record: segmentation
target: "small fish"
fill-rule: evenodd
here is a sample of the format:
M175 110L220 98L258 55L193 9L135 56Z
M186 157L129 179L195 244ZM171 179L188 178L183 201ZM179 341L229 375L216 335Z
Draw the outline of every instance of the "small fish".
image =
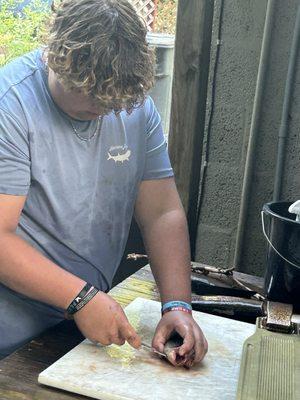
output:
M116 153L118 154L114 156L109 153L111 152L108 152L108 156L107 160L109 160L111 159L115 161L115 163L119 162L123 163L125 161L129 161L129 159L131 155L131 150L128 149L124 154Z
M177 366L183 366L187 368L191 367L193 365L194 357L194 351L187 355L183 356L179 355L179 349L183 343L183 339L179 334L175 333L170 338L165 344L163 353L158 351L154 349L149 345L143 342L142 342L141 346L147 350L158 355L163 358L169 361L172 365Z
M183 338L177 333L173 333L169 339L166 343L164 347L164 354L166 355L167 359L172 365L177 366L183 366L187 368L191 367L193 365L194 359L194 351L186 355L182 356L179 354L179 350L183 343Z

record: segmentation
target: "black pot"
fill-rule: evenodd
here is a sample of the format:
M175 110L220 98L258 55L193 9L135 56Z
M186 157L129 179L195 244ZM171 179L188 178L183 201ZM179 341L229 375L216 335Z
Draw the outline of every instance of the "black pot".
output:
M296 215L289 213L288 209L292 202L272 202L264 205L262 213L263 227L264 232L268 241L265 279L264 288L266 296L269 300L293 304L295 310L300 310L300 223L296 221Z

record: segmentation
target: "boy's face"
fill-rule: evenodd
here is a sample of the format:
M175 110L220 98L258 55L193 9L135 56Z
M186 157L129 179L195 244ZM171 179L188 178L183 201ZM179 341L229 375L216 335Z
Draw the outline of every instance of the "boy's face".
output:
M53 71L49 69L49 75L48 80L49 84L49 88L54 101L65 113L76 119L85 121L94 120L100 116L109 114L112 110L105 109L97 104L91 99L87 96L82 93L78 90L65 90L62 85L58 80L55 75Z

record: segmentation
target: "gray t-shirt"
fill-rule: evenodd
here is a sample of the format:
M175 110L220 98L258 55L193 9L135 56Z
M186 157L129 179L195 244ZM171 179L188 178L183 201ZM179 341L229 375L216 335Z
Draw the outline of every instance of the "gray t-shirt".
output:
M0 70L0 194L28 195L20 220L17 233L47 257L65 269L104 290L109 289L125 248L138 190L141 181L169 177L173 175L161 126L160 117L150 96L143 105L129 115L125 111L116 116L114 112L104 117L100 132L89 141L85 141L76 136L72 124L81 137L89 137L95 132L97 121L86 122L74 120L62 112L53 101L48 87L46 70L41 57L43 51L37 50L17 59Z

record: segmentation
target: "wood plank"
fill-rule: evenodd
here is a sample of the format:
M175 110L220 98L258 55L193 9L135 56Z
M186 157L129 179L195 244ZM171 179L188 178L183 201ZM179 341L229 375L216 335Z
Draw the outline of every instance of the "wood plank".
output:
M200 176L202 148L204 133L208 77L209 71L211 38L214 4L214 0L179 0L178 7L176 34L172 100L169 145L171 159L180 196L187 215L189 225L192 251L196 240L198 195Z
M71 395L57 390L44 387L38 385L37 380L38 374L78 344L84 339L73 321L65 321L48 330L43 334L0 362L0 400L51 400L84 399L85 397Z
M110 291L110 295L120 304L124 307L138 297L143 297L147 299L159 300L159 295L149 264L136 273L119 284L114 288Z
M233 277L237 279L242 283L261 294L263 294L263 292L264 278L257 276L247 274L236 271L233 271ZM212 266L197 262L192 262L192 265L196 267L201 267L205 266L212 267ZM213 273L209 275L211 276L218 275Z

